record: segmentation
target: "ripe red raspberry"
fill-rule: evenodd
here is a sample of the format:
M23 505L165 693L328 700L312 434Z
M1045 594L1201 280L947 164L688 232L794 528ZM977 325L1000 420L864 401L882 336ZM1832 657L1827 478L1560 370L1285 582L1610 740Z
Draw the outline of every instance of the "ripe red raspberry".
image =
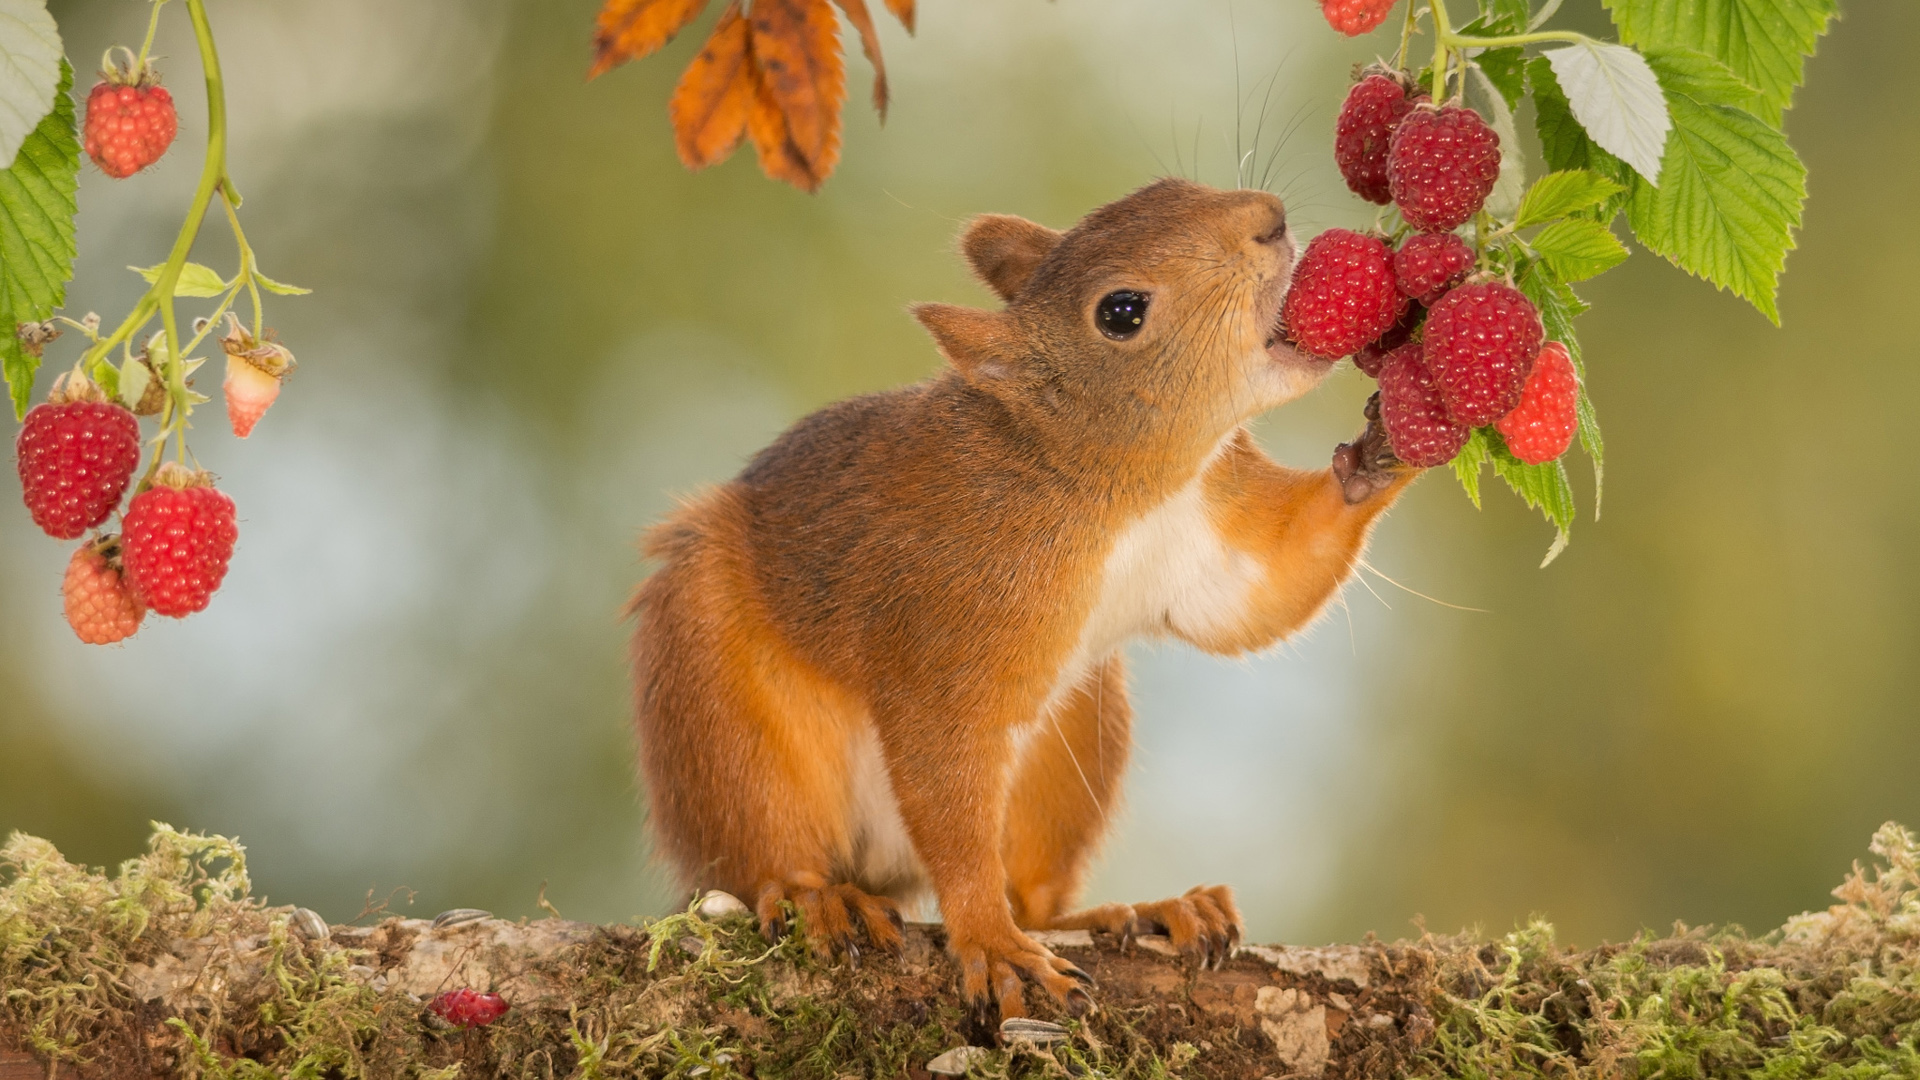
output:
M26 504L35 523L54 538L72 539L107 520L119 503L140 457L140 433L137 419L124 408L107 400L90 381L75 377L28 414L16 441L18 469Z
M1569 448L1577 426L1578 378L1568 350L1561 342L1549 341L1542 349L1525 384L1519 404L1496 424L1510 451L1523 462L1538 464L1555 459Z
M1439 109L1425 104L1409 113L1392 135L1388 169L1392 198L1409 224L1423 231L1449 231L1470 220L1479 210L1496 182L1500 165L1499 136L1472 110L1452 104Z
M1417 302L1409 304L1407 311L1397 323L1376 341L1356 351L1353 355L1353 362L1358 369L1376 379L1389 354L1408 342L1425 317L1425 309Z
M1543 325L1533 304L1517 290L1500 282L1463 285L1445 294L1431 310L1424 332L1424 360L1444 394L1448 411L1455 420L1474 428L1496 422L1518 405L1526 380L1544 339Z
M101 170L114 178L125 178L156 162L166 151L177 133L178 117L169 91L153 82L150 69L135 77L121 70L108 70L89 94L83 129L85 151Z
M1395 4L1396 0L1322 0L1323 13L1331 26L1348 36L1357 36L1373 30L1383 22Z
M213 487L211 475L170 462L159 470L154 486L134 496L124 517L124 562L128 578L142 599L158 614L179 618L204 609L226 574L237 536L233 501Z
M478 992L470 988L463 988L439 994L429 1004L428 1009L454 1026L468 1028L490 1024L509 1011L509 1006L499 994Z
M73 556L66 571L62 589L65 616L80 640L88 644L111 644L132 636L139 628L148 610L124 579L120 558L120 546L117 537L108 536L96 542L83 545Z
M1475 265L1477 257L1472 246L1453 233L1417 233L1406 240L1395 255L1394 264L1397 283L1402 293L1431 307L1445 291L1462 281Z
M1394 79L1378 73L1369 75L1351 89L1342 107L1336 126L1335 153L1336 162L1350 189L1366 201L1384 205L1392 201L1388 173L1388 156L1393 131L1417 102L1429 100L1424 94L1414 98Z
M1392 278L1391 251L1380 239L1341 229L1330 229L1311 240L1295 268L1291 285L1283 307L1283 320L1293 341L1310 354L1331 358L1345 356L1380 337L1398 321L1407 306Z
M1394 455L1410 465L1430 468L1451 461L1471 435L1468 428L1450 418L1440 392L1422 360L1420 344L1412 343L1401 346L1388 356L1379 376L1382 420Z

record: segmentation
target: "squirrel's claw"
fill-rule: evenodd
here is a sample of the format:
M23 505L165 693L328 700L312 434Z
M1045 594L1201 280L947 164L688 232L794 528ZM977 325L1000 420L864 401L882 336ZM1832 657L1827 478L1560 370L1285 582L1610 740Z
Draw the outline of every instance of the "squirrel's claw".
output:
M1332 473L1341 486L1344 499L1350 505L1357 505L1384 491L1411 467L1400 461L1394 454L1380 416L1379 395L1377 391L1368 399L1364 412L1368 422L1362 434L1352 442L1337 446L1332 459Z

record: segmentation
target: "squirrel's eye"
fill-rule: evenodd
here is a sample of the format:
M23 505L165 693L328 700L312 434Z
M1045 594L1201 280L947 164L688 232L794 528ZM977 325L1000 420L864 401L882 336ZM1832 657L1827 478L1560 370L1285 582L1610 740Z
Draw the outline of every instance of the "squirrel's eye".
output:
M1105 335L1116 340L1125 340L1135 335L1141 330L1149 301L1147 294L1137 291L1123 290L1109 293L1099 301L1095 314L1098 326Z

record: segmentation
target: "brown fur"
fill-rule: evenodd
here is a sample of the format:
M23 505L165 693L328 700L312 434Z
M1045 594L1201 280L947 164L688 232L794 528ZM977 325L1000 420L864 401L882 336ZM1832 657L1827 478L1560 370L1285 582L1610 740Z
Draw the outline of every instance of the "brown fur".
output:
M1118 803L1131 719L1119 655L1095 657L1077 686L1060 686L1097 604L1117 536L1199 477L1213 534L1257 569L1258 582L1231 624L1185 631L1169 613L1165 629L1220 654L1266 647L1310 621L1351 571L1371 523L1414 474L1387 455L1376 422L1325 471L1301 472L1270 462L1239 426L1252 415L1313 385L1327 366L1272 342L1293 248L1277 198L1165 180L1094 212L1064 235L1012 217L978 218L962 242L967 259L1008 306L993 313L930 303L914 309L952 368L923 384L840 402L797 423L728 484L693 501L647 535L645 553L661 565L637 592L634 661L642 764L661 850L694 882L746 897L772 931L790 900L823 952L898 942L892 903L927 881L937 895L968 997L1019 1014L1023 979L1077 1010L1089 1004L1078 970L1037 944L1019 928L1165 929L1183 950L1222 959L1239 936L1239 917L1225 888L1196 890L1176 900L1073 911L1089 859ZM877 840L862 830L853 746L875 740L919 869L882 872L865 863ZM1149 317L1135 338L1109 341L1092 321L1098 298L1120 288L1150 293Z

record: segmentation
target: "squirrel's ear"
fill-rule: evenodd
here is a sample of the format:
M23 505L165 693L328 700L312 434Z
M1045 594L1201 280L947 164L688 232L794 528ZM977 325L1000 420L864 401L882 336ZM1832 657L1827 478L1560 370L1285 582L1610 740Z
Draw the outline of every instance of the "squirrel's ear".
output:
M1001 379L1013 374L1021 354L1011 318L1008 314L939 303L923 303L912 306L912 314L930 333L943 357L963 375L971 379Z
M1028 281L1036 268L1061 239L1061 233L1016 216L988 214L976 217L970 222L962 239L962 249L974 272L1004 301L1010 301Z

